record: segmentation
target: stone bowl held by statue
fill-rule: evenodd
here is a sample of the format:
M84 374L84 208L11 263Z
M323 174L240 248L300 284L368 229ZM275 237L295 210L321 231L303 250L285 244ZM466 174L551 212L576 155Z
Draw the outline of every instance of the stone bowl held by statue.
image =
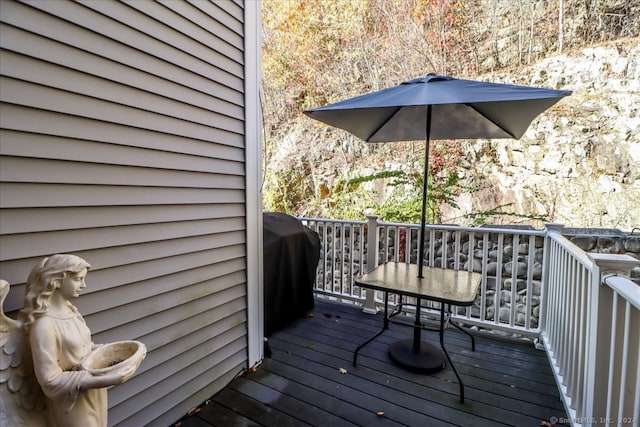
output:
M114 342L102 345L93 350L89 356L81 363L81 367L93 375L102 375L133 366L137 369L146 355L146 345L140 341L130 340Z

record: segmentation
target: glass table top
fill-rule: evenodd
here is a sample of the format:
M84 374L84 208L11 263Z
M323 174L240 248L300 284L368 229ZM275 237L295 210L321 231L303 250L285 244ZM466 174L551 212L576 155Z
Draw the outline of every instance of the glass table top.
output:
M357 285L367 288L389 292L462 306L471 305L475 299L480 285L482 276L480 273L423 266L423 278L418 278L418 265L412 264L390 262L379 266L372 271L354 279Z

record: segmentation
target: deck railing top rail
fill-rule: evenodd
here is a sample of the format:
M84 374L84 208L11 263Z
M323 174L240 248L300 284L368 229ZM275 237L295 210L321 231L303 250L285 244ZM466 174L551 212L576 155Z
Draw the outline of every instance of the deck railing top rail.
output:
M628 277L616 274L608 274L603 278L603 282L621 297L632 305L637 309L640 310L640 287L631 282Z
M554 230L550 230L547 234L548 238L554 241L563 246L565 250L569 253L573 259L589 270L593 270L593 262L586 252L558 232Z
M462 231L480 233L507 234L531 235L544 236L548 230L541 230L525 228L518 228L517 226L509 227L491 227L463 226L447 224L426 224L425 228L433 230ZM363 220L354 220L332 219L309 217L299 217L299 219L305 223L330 223L343 224L365 224L369 221ZM402 223L392 222L386 222L378 221L379 226L386 227L402 227L416 229L420 228L419 224ZM372 219L379 219L376 215L368 217Z

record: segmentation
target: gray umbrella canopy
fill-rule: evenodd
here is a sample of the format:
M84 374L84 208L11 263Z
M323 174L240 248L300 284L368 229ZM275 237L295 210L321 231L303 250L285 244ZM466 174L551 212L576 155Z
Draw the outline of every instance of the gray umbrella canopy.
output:
M315 119L350 132L367 142L384 142L432 139L520 138L524 133L534 118L572 92L568 91L466 80L430 74L425 77L409 81L393 87L359 96L325 106L304 111L309 116ZM430 135L426 136L429 104L432 108L430 124Z
M426 140L424 180L419 261L424 255L424 243L427 191L429 148L431 139L489 139L512 138L518 139L523 135L534 118L564 97L570 95L570 91L457 79L433 74L412 80L393 87L359 96L321 107L304 111L310 117L349 132L368 142L382 142ZM422 262L419 262L419 277L422 277Z

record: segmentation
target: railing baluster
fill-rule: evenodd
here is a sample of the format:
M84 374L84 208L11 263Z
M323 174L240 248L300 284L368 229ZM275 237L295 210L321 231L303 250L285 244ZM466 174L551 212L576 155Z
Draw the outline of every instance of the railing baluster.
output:
M346 278L348 289L349 289L348 294L351 298L355 296L353 276L353 226L350 224L344 224L346 242L344 243L347 249L343 268L346 268Z
M344 223L336 224L339 231L339 240L336 238L337 242L340 246L337 250L338 257L339 261L340 283L340 294L347 294L351 292L346 288L346 284L344 279L345 275L345 249L345 243Z
M556 282L553 288L547 287L547 291L549 292L549 303L545 312L549 318L548 323L550 331L548 338L551 352L555 354L558 344L558 336L554 333L558 323L558 312L557 308L559 305L559 295L561 290L559 285ZM561 274L557 270L558 258L562 255L560 255L555 241L550 241L550 249L549 260L550 268L549 277L557 277Z
M394 229L394 262L399 262L400 260L400 254L401 250L400 245L400 231L398 226L395 226Z
M448 230L443 230L442 233L442 243L440 247L441 252L440 257L441 255L441 260L440 267L443 268L447 268L448 262L447 264L448 250L448 244L449 234Z
M634 405L633 403L632 418L640 425L640 362L638 362L638 366L636 368L635 386L635 390L633 395L631 399L632 403L635 399ZM640 359L640 340L636 334L635 339L636 343L635 350L636 359ZM640 315L640 308L638 308L636 312L636 320Z
M454 244L453 251L454 253L453 264L452 268L457 270L461 268L460 264L461 248L461 232L460 230L456 230L455 232L454 230Z
M323 269L323 281L322 290L327 291L327 283L328 279L327 274L327 268L326 268L328 260L327 258L328 254L327 247L327 229L326 222L323 222L322 226L323 250L323 257L322 261Z
M429 239L429 244L427 248L428 259L427 264L427 265L432 266L434 266L434 262L435 256L434 255L435 249L434 251L435 243L435 231L432 227L428 229Z
M480 319L485 321L486 307L486 298L485 298L487 286L486 284L487 280L487 273L489 254L489 233L484 233L482 241L483 242L482 253L482 264L481 272L482 276L481 291L480 290L482 297L480 303ZM470 316L470 312L471 308L469 307L467 310L467 316Z
M411 229L408 227L403 227L405 239L404 248L404 257L403 262L408 263L410 262L411 254L411 246L412 242L411 237Z
M618 355L617 350L617 324L616 319L618 316L618 296L614 294L613 297L611 313L611 335L609 347L609 352L610 356L608 370L609 374L607 383L606 406L606 418L611 420L614 392L614 375L611 375L616 367L615 360ZM620 384L625 384L622 380Z
M619 391L619 399L617 411L618 425L622 424L622 419L624 416L624 404L627 398L625 386L627 381L629 354L630 333L631 315L632 307L629 301L625 301L624 321L623 330L623 341L622 352L621 369ZM640 400L640 396L635 396ZM640 420L636 420L637 424ZM640 369L640 363L638 367Z
M579 336L577 350L576 349L577 356L576 371L575 375L576 389L572 400L576 403L576 413L582 414L582 401L584 393L584 384L581 380L581 374L585 369L584 355L586 351L586 343L587 339L586 335L587 315L588 303L587 299L588 285L588 272L585 267L580 265L580 273L578 277L579 296L577 301L577 305L579 314L578 323L579 327L578 332Z
M365 225L361 224L358 228L359 232L359 270L359 274L363 274L365 271L365 257L363 256L365 252L365 240L366 236L365 229ZM359 293L360 297L362 297L364 290L360 288Z
M511 277L511 291L510 300L511 302L509 314L509 326L513 327L515 324L517 301L517 286L519 278L518 271L519 242L519 235L514 235L512 246Z
M566 332L567 336L568 348L575 348L575 342L576 330L579 326L577 323L576 305L570 304L567 308L569 322L568 327ZM567 395L573 398L574 392L574 384L575 352L567 350L564 363L567 365L566 375L567 379ZM570 278L567 283L568 293L568 301L575 301L577 293L577 284L578 264L575 259L571 259L569 264L570 268Z
M557 333L561 340L560 357L561 368L560 372L563 377L563 384L566 388L568 382L567 371L568 367L567 358L571 347L567 340L568 334L568 313L566 307L559 307L561 314L561 322L557 329ZM571 264L571 257L569 253L565 252L563 254L563 265L567 266L563 270L562 291L560 301L569 301L569 285L571 282L572 273Z
M494 319L493 323L497 326L500 322L500 318L502 287L502 282L504 266L503 260L504 254L504 235L500 234L498 237L498 243L496 265L495 287L494 302Z
M531 318L533 307L533 303L538 296L534 294L534 289L533 285L535 265L535 244L536 236L529 236L529 241L527 265L526 301L524 301L525 309L525 313L524 324L525 328L530 329L531 327Z
M362 272L368 272L374 269L378 264L378 253L379 247L377 239L378 233L378 216L369 216L366 225L366 232L363 236L366 240L366 271ZM375 300L375 292L372 290L364 290L366 299L365 298L363 311L369 313L376 313ZM362 252L360 256L364 256Z

